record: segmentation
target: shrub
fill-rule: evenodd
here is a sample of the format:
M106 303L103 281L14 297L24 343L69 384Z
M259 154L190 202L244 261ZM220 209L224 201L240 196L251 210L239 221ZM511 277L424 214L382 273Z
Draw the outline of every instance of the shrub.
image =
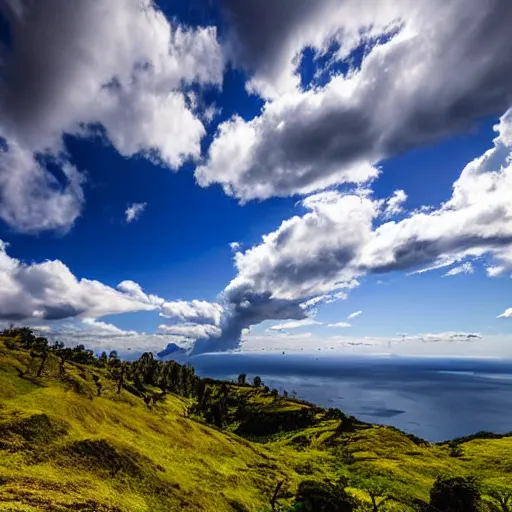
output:
M300 483L296 495L296 504L301 504L301 512L351 512L357 509L357 503L353 497L345 491L345 481L339 481L335 483L318 482L313 480L305 480Z
M480 498L480 491L475 479L472 477L466 477L444 478L438 477L430 492L430 505L435 510L441 512L477 512L479 508Z

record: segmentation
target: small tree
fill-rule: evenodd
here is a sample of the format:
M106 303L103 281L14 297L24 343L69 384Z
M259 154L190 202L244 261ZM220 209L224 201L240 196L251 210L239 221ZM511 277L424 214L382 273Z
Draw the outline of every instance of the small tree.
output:
M253 383L255 387L260 387L262 385L262 381L261 377L257 376L256 375L253 379Z
M395 474L384 469L365 466L367 467L360 468L351 476L350 481L351 486L363 490L368 494L371 503L370 507L372 512L380 512L383 508L385 504L392 500L399 502L403 501L400 497L407 494L404 490L403 484L397 478Z
M49 355L47 348L46 346L42 351L40 355L41 359L41 362L37 372L37 377L40 378L44 369L44 367L48 359Z
M452 457L462 457L464 454L462 447L456 442L452 440L449 444L450 451L449 454Z
M64 378L65 374L65 362L71 358L72 354L72 352L70 348L62 348L58 350L57 354L59 358L59 374L60 378Z
M94 374L93 375L93 380L96 386L97 390L97 395L98 397L101 396L102 384L99 376Z
M118 372L117 379L117 394L120 394L121 392L122 387L124 383L124 379L126 371L126 365L124 362Z
M98 360L98 365L101 367L106 367L108 363L108 357L106 352L104 350L99 357Z
M32 344L33 348L30 353L32 358L37 358L41 359L38 369L36 374L39 379L42 375L44 368L49 356L49 350L48 343L46 338L39 337L34 339L34 341Z
M351 512L356 510L357 502L345 489L347 482L343 479L334 483L330 483L307 480L301 482L298 488L296 498L296 504L302 507L298 510L305 512Z
M278 482L270 500L271 508L273 512L277 511L276 510L276 504L278 495L284 483L284 481L282 480Z
M239 375L237 380L239 385L244 385L246 384L246 380L247 376L245 373L243 373Z
M480 504L480 490L474 477L464 477L444 478L438 477L433 486L430 492L430 505L435 510L441 512L477 512Z

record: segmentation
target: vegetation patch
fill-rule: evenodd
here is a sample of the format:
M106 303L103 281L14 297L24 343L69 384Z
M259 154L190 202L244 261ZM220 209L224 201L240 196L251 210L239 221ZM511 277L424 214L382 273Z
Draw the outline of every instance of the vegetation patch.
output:
M18 417L6 420L0 422L0 434L1 438L0 447L9 449L18 448L28 448L32 444L47 444L67 434L69 426L66 422L52 418L48 414L41 413Z
M65 454L73 458L73 462L89 470L98 471L106 471L111 476L116 476L119 474L139 478L143 477L148 467L156 470L156 468L150 460L141 456L136 450L128 447L115 445L104 439L85 439L72 443L63 450Z
M244 374L235 382L199 378L191 366L156 359L148 352L135 362L121 361L115 353L96 355L81 345L71 349L34 335L29 329L11 329L0 335L0 446L0 511L34 511L163 512L187 510L191 512L349 512L409 512L434 510L444 512L512 512L512 437L482 433L445 444L432 444L394 428L364 423L336 409L326 410L265 386L259 377L248 384Z

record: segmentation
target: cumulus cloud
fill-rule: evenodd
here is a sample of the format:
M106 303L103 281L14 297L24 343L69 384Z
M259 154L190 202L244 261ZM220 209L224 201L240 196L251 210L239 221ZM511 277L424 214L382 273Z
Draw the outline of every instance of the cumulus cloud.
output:
M99 321L93 318L84 318L82 321L84 325L90 327L93 331L98 333L99 335L104 334L111 335L128 336L137 335L136 331L125 331L110 323Z
M329 324L328 323L328 327L335 328L345 328L352 327L352 325L350 323L343 321L335 323Z
M444 276L452 276L462 274L473 274L474 272L474 267L472 263L470 262L466 262L461 265L455 267L449 270Z
M369 243L362 248L357 263L359 268L378 273L426 265L431 269L449 265L466 258L488 255L505 270L512 267L510 248L512 241L512 212L509 198L512 191L512 161L510 157L512 145L512 111L506 111L495 128L499 135L494 140L494 147L467 165L453 186L452 197L438 209L425 213L415 213L399 222L388 222L376 228Z
M306 314L299 301L294 301L272 298L269 293L255 293L249 289L238 288L224 291L221 295L223 301L224 311L220 322L221 332L220 336L207 337L196 340L191 351L191 355L206 352L211 352L231 350L239 348L242 334L247 331L252 325L256 325L266 320L301 320L306 318Z
M125 212L126 222L130 223L138 219L144 211L147 205L146 201L143 203L134 203L129 206L126 210Z
M225 311L224 307L220 304L206 301L195 300L189 301L183 301L174 301L164 302L162 305L160 316L178 320L189 323L220 325L221 319Z
M496 318L512 318L512 308L509 308Z
M65 232L72 226L81 212L84 201L82 186L85 180L85 176L79 172L77 168L60 156L51 158L46 155L38 158L31 152L11 140L4 148L0 147L0 219L21 231L29 233L50 230ZM47 168L53 164L60 168L63 185Z
M402 190L396 190L393 194L385 203L384 216L387 217L392 217L401 213L405 210L403 208L403 204L407 199L407 194Z
M362 311L360 310L358 311L357 311L348 315L347 320L350 320L357 317L358 316L362 314Z
M185 324L161 325L157 328L162 332L173 335L182 336L189 339L193 339L211 337L218 337L221 333L221 329L215 325L186 323Z
M248 289L261 294L268 293L272 298L292 300L306 300L311 297L330 293L337 289L349 289L356 285L355 278L360 271L351 264L357 257L359 249L369 243L372 235L372 222L379 212L379 204L368 198L351 195L345 196L337 192L329 191L308 197L300 203L308 212L301 216L296 216L283 222L277 230L264 236L261 244L257 245L243 253L237 253L234 261L239 273L226 289L227 295L238 294L241 290Z
M278 331L290 329L294 329L306 326L317 325L321 325L323 323L310 318L306 318L302 320L287 322L275 325L270 327L269 330L274 331Z
M376 0L363 3L356 0L339 1L331 0L290 2L279 0L270 5L254 0L243 2L224 0L231 26L231 54L253 74L248 86L268 99L260 115L249 121L236 116L220 125L205 162L195 170L197 181L202 187L218 182L226 193L245 201L270 197L310 193L336 184L365 182L378 174L376 165L388 157L468 129L484 116L501 114L512 102L512 55L508 50L512 42L512 4L507 0L454 0L448 3L438 0ZM335 73L325 86L301 90L297 68L303 48L311 48L321 57L336 40L340 47L333 59L344 60L359 46L365 54L361 66L346 73Z
M79 136L102 135L126 158L138 154L176 170L188 159L200 157L200 141L205 132L202 122L188 106L184 94L184 87L193 83L221 84L224 61L214 27L190 29L169 22L150 0L90 1L78 0L71 3L64 0L34 2L23 0L18 2L1 2L0 7L9 23L12 44L2 52L2 77L0 85L0 138L6 141L0 155L0 194L3 198L0 217L16 229L26 231L69 228L80 213L83 197L80 185L83 179L69 161L63 141L64 133ZM54 159L50 170L45 163L48 158Z
M75 277L67 266L59 260L50 260L39 263L26 264L6 253L7 245L0 240L0 319L11 321L40 320L55 320L73 317L96 318L108 315L158 309L163 300L153 295L148 295L143 292L140 286L132 281L124 281L115 289L98 281Z
M125 280L117 285L117 289L136 300L142 303L150 305L155 306L155 308L163 306L165 300L153 294L146 294L138 283L130 280Z
M116 350L121 357L128 359L136 359L144 352L149 352L157 353L167 346L175 346L174 355L183 355L190 346L190 340L182 336L167 335L162 333L150 334L133 331L125 331L109 324L100 325L104 322L98 322L93 326L84 324L78 325L67 323L60 326L52 326L42 331L38 328L33 328L52 341L59 341L70 347L82 344L97 353L104 351Z
M436 209L412 212L400 221L384 221L387 201L373 199L369 194L357 195L332 191L318 193L307 198L299 204L306 212L286 220L274 231L263 236L260 244L235 255L236 276L221 294L227 305L223 334L215 340L215 347L234 347L240 338L241 329L265 320L304 320L309 307L319 304L324 297L337 292L346 293L359 284L358 279L368 274L377 274L420 268L422 272L448 266L463 260L486 257L503 271L512 270L512 202L512 109L502 116L495 128L497 135L493 147L467 165L454 184L451 198ZM207 346L203 340L200 346Z

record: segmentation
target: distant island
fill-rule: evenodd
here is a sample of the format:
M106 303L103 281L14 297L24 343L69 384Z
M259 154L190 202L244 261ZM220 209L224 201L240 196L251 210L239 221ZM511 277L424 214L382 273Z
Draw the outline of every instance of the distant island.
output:
M264 512L409 511L470 512L474 511L505 512L512 510L512 436L481 432L472 436L434 444L392 427L372 425L333 408L325 409L267 386L260 377L241 373L234 382L197 377L192 366L158 359L146 352L136 361L122 361L115 352L96 354L82 345L70 349L57 341L53 345L27 328L9 328L0 334L0 511L49 511L150 512L167 511ZM167 346L168 356L176 349Z

